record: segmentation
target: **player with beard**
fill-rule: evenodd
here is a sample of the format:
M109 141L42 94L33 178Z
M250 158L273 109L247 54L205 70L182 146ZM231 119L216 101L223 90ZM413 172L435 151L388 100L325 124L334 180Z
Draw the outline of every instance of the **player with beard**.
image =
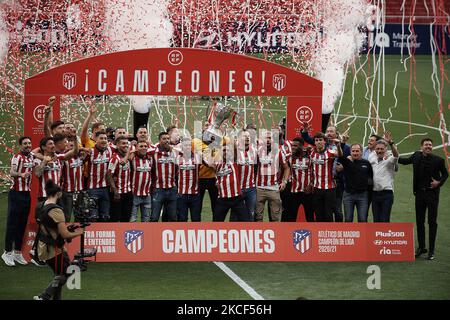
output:
M108 144L107 136L105 131L96 131L96 142L87 157L88 179L87 184L88 194L92 197L97 198L98 204L98 209L92 210L92 220L99 220L105 222L110 220L110 201L108 189L108 183L107 179L108 165L112 157L113 153Z
M231 210L230 221L249 221L249 214L241 194L240 167L236 161L236 153L232 144L233 143L227 143L222 148L222 152L217 153L214 157L211 153L205 155L204 162L215 171L217 178L217 187L219 192L218 197L216 210L213 216L213 221L221 222L225 221L228 211Z
M334 172L333 168L335 159L339 155L330 148L326 148L326 135L320 132L315 134L314 139L315 148L313 150L311 154L312 170L312 181L314 189L313 198L313 202L315 210L317 222L333 222L333 210L335 209L336 199L336 183L334 177ZM340 140L334 138L333 143L340 143ZM338 152L342 149L339 147Z
M55 139L47 137L40 140L40 150L43 155L43 159L34 159L34 173L39 179L39 186L38 201L42 201L46 199L45 185L46 181L53 180L55 184L60 185L61 181L61 177L62 161L71 159L78 154L78 144L74 144L73 149L65 153L58 154L57 155L54 140Z
M108 169L107 179L113 192L113 200L110 212L111 218L110 222L129 222L131 214L133 202L133 196L131 188L131 167L129 157L129 140L124 136L116 138L115 143L117 150L113 154L110 161Z
M11 187L8 194L8 208L5 238L5 251L1 256L7 266L15 266L16 262L23 265L27 264L21 253L22 242L29 215L31 200L30 194L33 165L33 156L31 152L32 146L31 137L21 136L19 140L20 151L12 157L11 162L10 175L13 180Z
M177 201L177 188L175 183L176 167L175 160L177 156L170 143L170 135L166 132L161 132L158 137L159 142L155 149L149 152L149 153L153 160L153 184L155 189L153 193L151 221L154 222L158 222L163 208L167 214L168 221L177 221L177 215L176 211Z
M273 141L272 133L268 130L265 134L265 141L260 141L261 145L258 149L258 162L256 179L257 189L257 199L255 217L255 221L262 222L265 203L268 202L270 209L270 221L280 221L282 210L282 205L280 195L280 191L285 189L290 175L290 171L284 154L280 146ZM279 171L282 170L282 180L280 184L278 180Z
M84 148L79 148L79 152L75 156L68 160L64 160L62 163L62 171L61 182L63 193L62 197L63 209L65 217L66 222L69 222L73 213L73 199L75 195L84 189L83 169L83 165L86 160L86 157L89 150ZM76 137L70 137L68 141L67 148L68 150L72 150L75 146L75 144L78 144Z
M239 135L237 153L237 162L240 167L241 177L240 183L242 191L242 198L249 214L247 221L254 221L254 217L256 209L256 185L255 181L256 179L257 157L257 151L253 143L251 145L251 134L249 130L244 129Z
M303 204L306 220L308 222L315 222L314 214L314 210L312 194L311 175L311 160L309 154L303 147L304 141L301 137L295 137L291 143L291 155L287 157L291 173L291 193L290 198L287 203L287 207L282 217L282 221L291 222L295 222L297 219L298 208Z
M137 222L137 214L138 208L140 208L141 214L141 222L149 222L151 213L152 203L151 189L152 183L152 176L153 158L147 153L148 147L148 143L144 140L138 142L136 146L135 152L131 154L132 179L133 204L130 222Z
M336 200L335 205L333 209L334 219L335 222L343 222L342 199L345 186L344 185L344 180L343 167L336 157L333 167L333 177L336 181ZM339 133L336 126L327 126L325 133L325 149L331 148L330 149L335 152L337 151L337 147L334 141L339 138ZM314 146L315 140L309 135L310 125L308 122L303 122L302 137L304 141ZM350 156L350 146L343 142L341 142L341 147L343 151L344 157ZM347 140L348 136L343 135L343 140Z

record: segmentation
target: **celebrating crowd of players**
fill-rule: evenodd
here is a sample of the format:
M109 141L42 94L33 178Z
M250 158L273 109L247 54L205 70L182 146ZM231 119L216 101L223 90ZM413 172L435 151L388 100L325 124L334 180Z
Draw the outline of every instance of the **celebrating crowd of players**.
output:
M166 221L189 221L202 221L203 198L207 189L210 199L213 221L224 221L231 210L229 221L263 221L266 202L269 221L297 221L299 207L303 206L306 222L353 222L354 210L356 206L358 222L367 222L369 208L372 204L373 222L389 222L394 196L394 176L398 163L411 164L411 158L400 159L391 134L386 131L382 137L372 134L366 148L359 144L346 145L347 137L340 137L336 127L328 127L325 134L320 132L311 137L306 122L301 136L289 141L284 139L282 124L276 131L265 131L257 137L255 125L248 125L234 137L226 136L209 139L192 138L173 126L158 135L157 142L151 141L145 126L139 128L135 137L129 137L124 127L112 129L99 122L91 123L95 117L96 107L92 102L79 141L73 124L51 120L53 97L45 111L45 136L33 151L30 137L19 138L20 152L12 157L11 168L12 185L9 195L5 254L12 264L25 262L20 252L22 240L30 209L30 187L33 174L39 181L38 201L46 200L45 183L51 179L63 189L62 205L66 221L72 220L74 195L85 189L96 200L97 208L92 211L91 220L102 222L149 222ZM438 174L429 177L426 187L438 190L449 175L443 163ZM431 139L423 139L422 146L432 143ZM208 131L211 125L207 122L202 130ZM91 136L87 131L91 125Z

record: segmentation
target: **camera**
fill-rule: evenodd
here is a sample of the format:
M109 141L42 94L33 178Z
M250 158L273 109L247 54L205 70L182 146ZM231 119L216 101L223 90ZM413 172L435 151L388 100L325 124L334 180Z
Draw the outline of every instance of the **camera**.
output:
M74 203L73 207L75 220L77 222L84 223L93 222L93 215L92 211L98 208L98 199L94 197L90 197L88 193L84 190L74 195Z
M75 231L79 227L85 228L90 225L90 222L94 221L93 210L98 209L98 199L94 197L90 197L86 191L81 191L74 195L74 201L73 206L75 221L80 223L80 226L70 226L71 232ZM84 234L82 234L80 241L80 251L74 256L75 260L71 263L80 267L81 271L85 271L87 268L87 263L89 261L84 258L94 257L96 256L97 248L84 249Z

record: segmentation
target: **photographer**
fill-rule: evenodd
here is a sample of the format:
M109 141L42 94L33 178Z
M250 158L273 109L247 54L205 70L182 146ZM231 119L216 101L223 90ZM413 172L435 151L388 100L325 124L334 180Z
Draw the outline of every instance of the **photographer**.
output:
M47 194L47 198L43 206L37 208L38 212L37 217L39 220L39 229L37 239L37 250L39 261L45 261L49 267L54 271L54 278L46 289L38 296L34 296L34 300L60 300L61 298L62 286L66 283L67 277L66 271L70 264L70 260L68 255L64 248L65 241L81 235L85 232L83 227L75 231L69 231L66 225L63 211L61 207L56 204L58 199L62 197L62 189L51 180L48 180L45 185L45 189ZM69 226L70 230L74 230L73 226Z

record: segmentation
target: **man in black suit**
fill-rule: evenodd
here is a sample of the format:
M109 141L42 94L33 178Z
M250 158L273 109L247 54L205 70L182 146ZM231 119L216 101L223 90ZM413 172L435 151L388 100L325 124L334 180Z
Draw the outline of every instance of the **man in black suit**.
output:
M415 197L416 221L419 246L415 254L416 258L428 251L425 248L425 216L427 208L428 210L429 238L429 251L427 259L432 261L434 257L435 240L437 231L437 218L439 199L439 192L440 188L444 183L448 177L448 173L446 168L444 159L436 155L432 154L433 142L430 138L424 138L421 142L421 151L416 152L407 158L400 157L398 162L404 165L413 164L413 190Z

